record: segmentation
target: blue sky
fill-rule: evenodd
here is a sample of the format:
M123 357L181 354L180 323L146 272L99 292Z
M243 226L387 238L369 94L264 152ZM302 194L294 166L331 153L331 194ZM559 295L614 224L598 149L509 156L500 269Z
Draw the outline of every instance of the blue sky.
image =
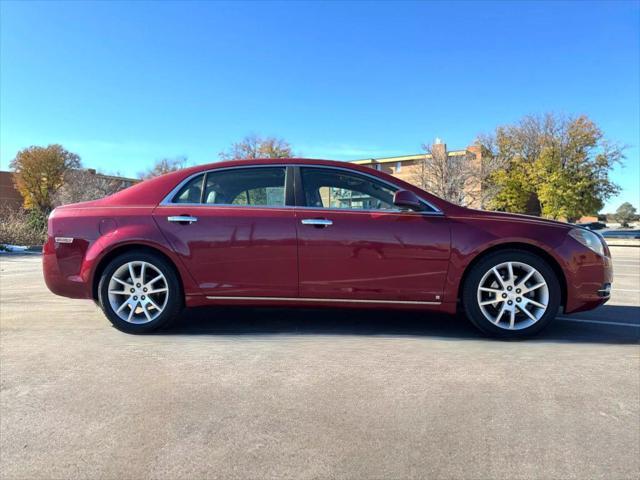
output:
M59 143L81 155L85 166L132 176L150 166L158 158L186 155L192 164L217 161L219 152L249 132L285 137L297 152L308 157L350 159L414 153L437 136L443 138L451 149L465 147L478 135L530 113L552 112L590 115L611 139L629 146L624 167L617 168L612 176L623 188L623 193L606 205L609 212L626 200L639 207L640 103L640 2L405 2L287 2L283 3L161 2L2 2L0 9L0 168L4 170L21 147Z

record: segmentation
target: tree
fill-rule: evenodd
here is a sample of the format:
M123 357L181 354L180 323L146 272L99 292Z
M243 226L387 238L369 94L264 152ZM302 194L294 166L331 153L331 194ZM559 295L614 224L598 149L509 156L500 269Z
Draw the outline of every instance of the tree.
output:
M474 166L479 188L476 192L476 202L482 210L490 208L496 197L501 194L506 195L512 201L526 204L527 200L521 200L522 195L526 198L527 193L523 191L521 182L515 177L507 189L504 185L499 185L494 180L494 176L499 175L504 172L509 162L504 156L498 155L499 151L495 143L495 137L481 135L476 140L474 147L480 156L480 160Z
M625 202L621 205L620 205L616 211L615 218L621 225L623 227L629 227L629 222L633 221L636 217L636 209L630 202Z
M501 169L492 173L488 183L495 193L493 197L488 201L488 205L498 209L511 212L534 213L530 207L531 199L536 196L528 179L527 165L522 160L513 160L508 169ZM536 197L533 203L538 202Z
M477 166L474 161L476 156L471 154L459 155L452 155L447 152L444 144L437 140L433 147L426 144L422 146L425 154L413 175L412 182L433 194L453 203L461 205L468 205L473 201L479 189Z
M65 175L65 180L64 184L54 196L54 206L93 200L105 197L125 188L131 183L115 177L98 173L94 170L80 169L68 171Z
M229 151L219 153L219 157L223 160L245 159L268 158L288 158L293 156L291 145L283 139L275 137L262 137L252 134L247 136L239 142L233 144Z
M79 156L66 150L61 145L56 144L45 147L32 146L19 151L9 166L15 171L14 180L16 187L23 197L25 209L36 209L45 216L54 208L54 196L64 184L65 176L70 170L80 168L81 161Z
M417 167L411 177L411 182L453 203L464 205L472 205L486 208L498 192L494 182L490 181L495 173L503 169L506 163L502 160L490 154L493 138L483 137L483 141L477 141L464 152L447 152L446 147L439 139L432 146L426 145L421 146L425 152L424 157L417 162Z
M500 210L524 213L539 210L545 217L565 219L572 222L584 215L593 215L601 209L607 199L618 192L619 188L609 178L609 173L613 166L624 158L623 149L605 139L603 133L594 122L585 116L565 117L552 114L541 116L528 116L513 125L498 127L490 138L491 142L485 146L488 156L505 165L490 176L489 183L498 191L491 202L491 207Z
M167 173L179 170L185 167L187 161L187 157L183 156L172 158L164 158L157 161L155 163L151 168L139 174L140 178L144 179L144 180L163 175Z

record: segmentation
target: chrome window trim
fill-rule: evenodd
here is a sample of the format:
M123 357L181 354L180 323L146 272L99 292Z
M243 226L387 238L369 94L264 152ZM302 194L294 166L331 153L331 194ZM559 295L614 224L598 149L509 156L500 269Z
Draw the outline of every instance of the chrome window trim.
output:
M444 216L444 213L440 211L429 212L423 211L418 211L394 209L357 209L341 208L319 207L298 206L293 208L304 210L312 210L336 212L351 213L366 213L409 214L413 215L436 216Z
M285 205L281 206L248 205L228 204L214 204L192 203L182 203L176 204L170 203L168 204L160 204L157 206L172 207L190 207L213 208L230 208L261 209L284 210L291 210L297 208L294 206L289 206Z
M182 181L164 197L158 206L190 206L213 207L233 207L256 208L273 208L280 209L290 207L286 205L287 166L286 164L269 164L267 165L245 165L229 167L216 168L197 172L189 176ZM285 192L285 204L278 206L241 205L233 204L208 204L203 202L195 203L176 203L171 201L176 194L191 180L196 177L203 174L205 175L204 180L206 180L206 175L212 172L218 172L227 170L253 168L265 168L263 167L280 168L285 168L285 173L284 186ZM203 191L206 187L203 180Z
M277 209L295 209L322 210L338 212L396 213L431 216L444 216L444 212L426 200L420 198L421 202L434 210L430 212L424 211L408 211L397 209L356 209L317 207L284 205L280 206L238 205L230 204L183 203L173 203L171 200L183 186L198 175L221 171L237 169L279 167L285 168L285 203L286 201L286 178L288 166L300 168L320 168L340 170L365 176L398 190L402 190L398 185L370 174L348 168L337 166L306 164L299 164L295 163L292 164L238 165L229 167L215 168L194 173L183 180L167 194L159 204L159 206L182 207L192 207L194 206L214 208L219 207Z

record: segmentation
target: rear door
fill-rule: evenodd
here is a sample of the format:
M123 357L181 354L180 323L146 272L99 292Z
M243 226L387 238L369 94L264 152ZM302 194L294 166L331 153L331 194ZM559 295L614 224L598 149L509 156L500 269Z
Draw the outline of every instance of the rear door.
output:
M205 295L217 297L236 296L296 297L298 293L296 232L294 209L286 203L288 167L268 165L214 170L196 175L187 180L168 201L160 205L153 213L156 221Z
M296 209L299 249L300 296L310 298L341 299L385 301L411 301L437 303L441 301L450 255L450 231L446 217L436 211L426 212L401 211L393 206L393 195L397 188L364 174L338 168L301 166L298 179L303 191L297 200L304 205Z

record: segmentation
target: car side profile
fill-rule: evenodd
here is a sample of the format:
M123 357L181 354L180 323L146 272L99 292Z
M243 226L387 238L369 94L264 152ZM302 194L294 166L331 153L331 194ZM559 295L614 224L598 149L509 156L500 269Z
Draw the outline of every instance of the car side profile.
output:
M494 336L513 338L538 333L563 309L566 314L595 308L609 300L613 272L610 253L601 236L584 228L528 216L475 210L454 205L383 172L344 162L302 159L268 159L224 162L188 168L148 180L103 199L55 208L48 220L48 238L43 251L43 270L48 289L65 297L95 299L114 326L129 333L147 333L170 323L184 307L212 305L347 307L410 309L453 314L461 310L481 331Z

